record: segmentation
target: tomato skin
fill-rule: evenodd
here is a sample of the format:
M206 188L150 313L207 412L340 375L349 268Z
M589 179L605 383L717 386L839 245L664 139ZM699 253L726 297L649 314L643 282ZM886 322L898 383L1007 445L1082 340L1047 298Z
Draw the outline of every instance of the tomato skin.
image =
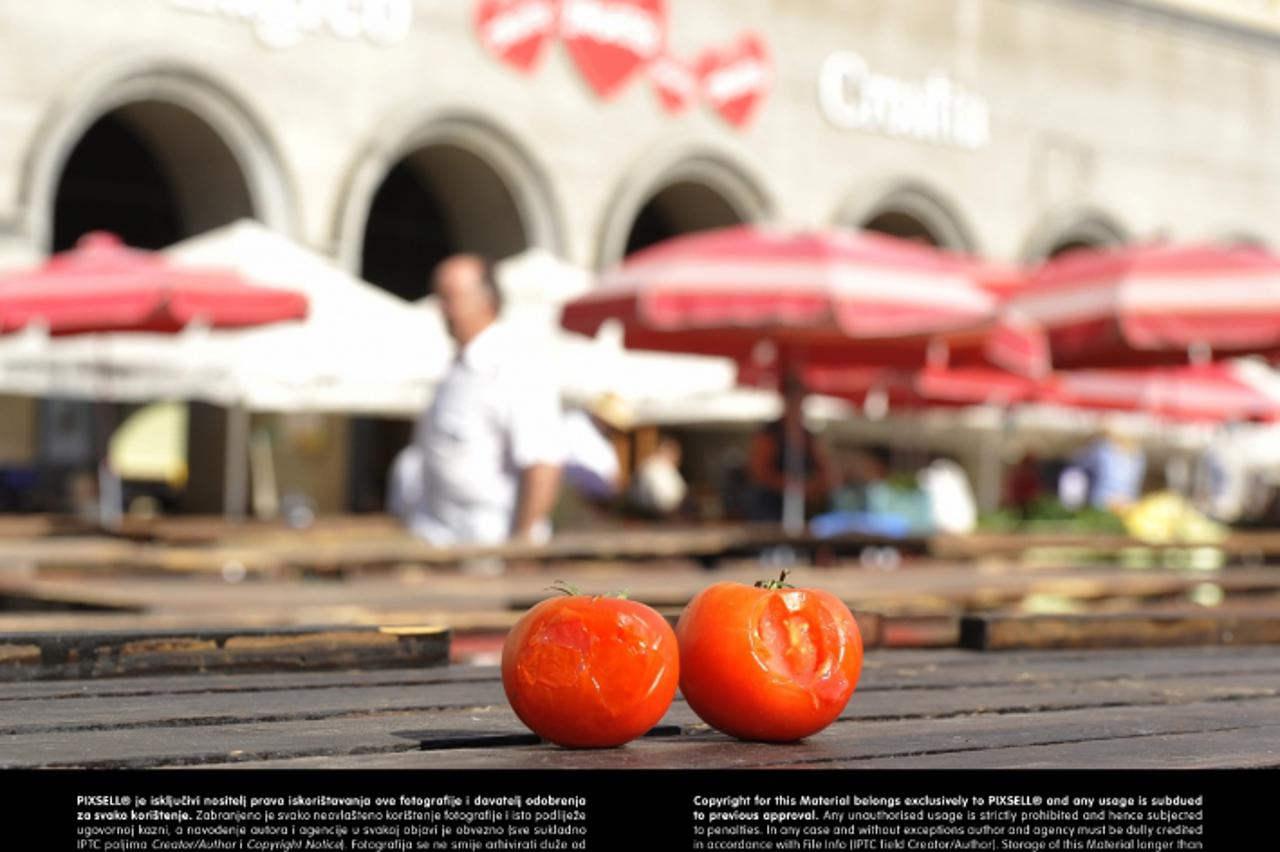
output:
M860 632L850 610L835 596L823 590L796 588L766 589L724 581L701 590L687 605L676 627L681 657L681 691L691 708L705 722L724 733L745 740L788 742L802 739L824 729L841 714L856 687L862 667L863 650Z
M616 598L576 595L548 599L532 607L511 630L504 644L501 669L504 688L511 707L524 724L545 739L566 747L586 748L618 746L646 733L663 717L672 702L679 680L679 654L675 635L667 621L653 609L638 602Z

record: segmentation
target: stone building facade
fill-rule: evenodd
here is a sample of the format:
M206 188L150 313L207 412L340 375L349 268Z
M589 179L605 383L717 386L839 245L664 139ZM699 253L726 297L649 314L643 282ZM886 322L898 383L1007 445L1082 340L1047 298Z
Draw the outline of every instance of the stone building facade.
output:
M431 265L449 251L472 250L501 256L539 245L594 268L672 233L739 222L868 226L995 258L1030 261L1074 245L1158 238L1280 242L1280 14L1269 0L901 0L49 0L0 0L0 257L32 256L67 247L87 228L112 227L137 244L157 247L240 217L255 216L407 299L422 294Z

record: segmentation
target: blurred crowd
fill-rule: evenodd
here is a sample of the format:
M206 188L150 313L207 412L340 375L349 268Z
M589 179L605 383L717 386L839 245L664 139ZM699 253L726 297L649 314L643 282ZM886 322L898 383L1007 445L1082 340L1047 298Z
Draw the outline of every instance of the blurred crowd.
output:
M642 448L630 439L639 424L626 400L609 392L579 407L562 410L552 369L510 335L501 320L502 296L489 263L476 256L457 256L440 265L431 284L457 353L431 404L417 420L411 443L397 457L390 478L389 508L420 538L438 545L547 540L553 529L596 526L632 519L699 519L707 514L698 496L708 494L717 517L776 524L782 516L790 477L797 482L810 532L819 537L855 532L894 536L973 532L983 524L966 470L953 460L939 456L914 457L910 466L897 464L887 448L832 448L805 424L805 388L795 380L784 382L780 417L761 426L744 448L725 446L720 453L717 482L688 484L680 440L650 428ZM1250 473L1246 457L1229 441L1214 442L1198 458L1174 457L1153 471L1139 442L1119 428L1108 428L1066 458L1042 459L1029 452L1005 467L1001 513L1015 525L1079 522L1079 529L1143 529L1139 507L1156 496L1164 512L1171 500L1207 519L1236 524L1268 513L1271 488Z

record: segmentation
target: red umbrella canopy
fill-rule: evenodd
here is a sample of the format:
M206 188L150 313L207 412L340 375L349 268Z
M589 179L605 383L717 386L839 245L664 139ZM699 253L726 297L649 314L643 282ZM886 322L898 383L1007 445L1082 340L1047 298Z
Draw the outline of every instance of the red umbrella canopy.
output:
M1048 334L1054 365L1061 368L1090 367L1114 368L1184 364L1206 355L1280 354L1280 258L1256 247L1176 246L1153 244L1106 250L1078 250L1048 262L1032 275L1026 287L1008 299L1011 306L1040 324Z
M1045 383L1038 397L1040 401L1077 408L1120 411L1145 412L1173 420L1215 422L1280 419L1280 403L1237 376L1229 364L1215 363L1201 366L1126 370L1082 370L1061 372Z
M843 398L861 405L878 395L892 408L911 410L981 405L1008 405L1036 403L1086 410L1146 413L1169 420L1211 422L1280 420L1280 402L1237 375L1230 363L1214 363L1200 366L1114 370L1065 370L1036 381L991 367L949 367L914 370L874 367L842 367L831 365L810 365L801 373L806 387L811 392ZM739 370L739 381L747 386L775 387L776 374L745 363Z
M879 367L845 367L815 364L803 369L802 381L809 392L842 398L861 405L880 394L891 408L914 410L930 408L987 405L1006 405L1032 400L1036 395L1041 383L1031 379L991 367L928 367L916 370ZM776 376L744 364L739 370L739 382L753 386L774 387Z
M127 247L113 234L98 232L84 236L74 249L56 255L35 270L0 279L0 333L11 332L32 324L44 325L53 335L121 331L176 332L195 321L219 328L247 327L306 317L307 299L297 292L254 286L232 271L178 267L159 254Z
M984 284L982 264L919 244L877 234L856 231L786 232L755 225L683 235L637 253L603 275L597 288L564 306L562 324L570 330L593 336L606 321L621 320L629 347L728 356L747 362L763 340L776 346L784 360L919 367L936 360L940 348L948 364L995 363L1020 373L1036 374L1047 366L1047 351L1030 324L1001 312L999 296Z

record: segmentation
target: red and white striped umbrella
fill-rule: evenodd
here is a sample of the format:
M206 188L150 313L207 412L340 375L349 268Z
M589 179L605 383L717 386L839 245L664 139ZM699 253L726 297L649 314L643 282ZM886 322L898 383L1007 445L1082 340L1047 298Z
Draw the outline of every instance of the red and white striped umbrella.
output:
M842 367L831 365L811 365L802 372L803 385L811 392L845 399L859 405L868 405L878 397L891 409L913 410L986 405L1006 406L1035 399L1041 386L1038 381L990 367L947 367L912 370L876 367ZM776 378L749 365L743 365L739 372L739 382L749 386L773 387Z
M891 409L913 410L984 405L1010 406L1026 404L1045 404L1074 409L1143 413L1170 420L1210 422L1280 420L1280 400L1240 374L1236 364L1226 362L1192 367L1061 371L1038 381L989 367L927 368L920 370L812 365L803 370L803 382L809 391L865 404L879 396ZM751 386L772 386L775 377L748 364L739 370L739 382Z
M1145 412L1162 418L1185 421L1218 422L1280 419L1280 402L1240 377L1231 363L1215 363L1202 366L1129 370L1081 370L1060 372L1045 382L1038 396L1038 401L1082 409Z
M1174 246L1156 244L1105 250L1075 250L1049 262L1032 274L1026 288L1010 297L1007 303L1043 327L1048 337L1055 368L1097 367L1110 368L1187 364L1217 356L1280 353L1280 258L1256 247Z
M564 306L562 325L571 330L593 336L606 321L620 321L629 347L728 356L747 362L763 340L782 350L783 359L808 363L856 363L916 368L942 359L951 364L993 364L1031 376L1047 368L1047 350L1032 324L1002 312L998 295L984 284L980 263L929 247L877 234L851 231L791 232L745 226L680 236L635 254L602 276L598 287Z
M55 335L121 331L175 333L196 321L215 328L244 328L306 318L308 307L306 296L293 291L257 286L230 270L177 267L160 253L127 247L113 234L95 231L81 238L74 249L59 253L34 270L0 278L0 334L39 324Z

